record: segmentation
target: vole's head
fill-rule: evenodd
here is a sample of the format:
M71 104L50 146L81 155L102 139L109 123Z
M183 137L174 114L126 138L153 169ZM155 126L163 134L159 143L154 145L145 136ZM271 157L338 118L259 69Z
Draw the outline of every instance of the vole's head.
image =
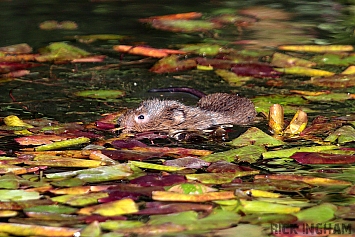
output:
M123 128L123 132L131 132L129 131L141 132L155 130L159 131L164 130L169 130L180 124L185 121L185 105L173 100L165 100L153 99L151 100L147 100L142 102L138 108L128 111L124 114L118 119L118 123L121 128Z

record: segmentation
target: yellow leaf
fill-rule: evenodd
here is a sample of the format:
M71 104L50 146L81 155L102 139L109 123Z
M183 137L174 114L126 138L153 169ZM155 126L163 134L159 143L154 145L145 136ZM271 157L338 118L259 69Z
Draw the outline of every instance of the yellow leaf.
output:
M16 116L15 115L11 115L9 116L8 116L4 118L4 122L7 126L16 127L20 127L33 128L33 126L27 123L26 123Z
M349 51L353 51L354 49L352 45L282 45L277 48L280 50L293 51L312 52L320 53L329 52L336 52Z
M245 190L244 193L249 196L256 197L264 197L273 198L277 198L281 196L281 194L275 193L270 192L261 190L249 189L251 190Z
M95 214L99 214L103 216L115 216L134 213L138 212L138 207L136 203L131 199L124 199L116 201L115 201L98 205L83 208L78 211L79 214L88 215Z

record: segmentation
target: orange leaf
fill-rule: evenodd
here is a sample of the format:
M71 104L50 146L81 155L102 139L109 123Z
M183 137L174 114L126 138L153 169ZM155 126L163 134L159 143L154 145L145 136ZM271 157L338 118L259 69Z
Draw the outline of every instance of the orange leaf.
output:
M120 45L116 45L112 47L114 50L119 52L132 54L145 56L152 57L160 58L168 56L171 54L186 54L186 52L180 50L162 49L158 49L144 46L140 46Z
M196 12L188 12L188 13L170 14L171 15L154 16L150 17L141 19L138 20L141 22L151 22L155 20L170 20L187 19L193 19L198 18L202 16L202 13Z

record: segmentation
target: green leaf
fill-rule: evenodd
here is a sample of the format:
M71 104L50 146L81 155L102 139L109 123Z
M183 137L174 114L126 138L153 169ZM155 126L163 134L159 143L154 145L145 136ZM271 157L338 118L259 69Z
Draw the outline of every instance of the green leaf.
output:
M355 141L355 129L351 126L347 125L338 129L332 133L326 138L325 137L324 141L333 142L335 142L337 139L339 144L342 144Z
M302 222L313 223L323 223L328 221L334 218L334 214L337 208L335 205L328 203L323 203L323 204L313 207L303 210L296 214L294 214L298 217L298 221Z
M22 211L27 212L45 212L61 214L70 214L75 213L77 209L71 207L59 205L41 205L37 206L26 208Z
M259 129L255 127L251 127L243 134L237 138L233 139L232 141L227 144L229 144L233 146L245 146L250 145L265 146L272 147L276 146L280 146L284 144L284 142L280 141L265 133Z
M322 151L338 149L340 147L333 145L329 145L327 146L322 146L302 147L298 147L286 149L279 150L273 151L269 151L262 154L262 155L264 159L277 158L286 158L292 156L294 153L299 152L318 152Z
M39 193L34 191L16 190L0 190L0 200L3 201L11 201L9 200L15 201L26 200L30 200L39 199L40 197Z
M97 204L99 199L108 197L110 195L107 193L103 193L98 192L98 193L78 194L71 194L52 197L51 200L55 202L64 203L73 206L84 206L88 205Z
M253 163L258 159L260 158L262 153L266 152L266 149L262 146L255 145L251 145L243 147L236 149L229 150L227 151L214 153L200 158L208 162L214 162L218 161L223 160L230 162L236 161L241 162L246 162Z
M125 92L121 90L87 90L83 91L80 91L75 93L76 96L86 97L90 98L99 99L112 99L122 97L125 95Z
M151 163L135 161L129 161L129 164L131 164L135 166L140 168L151 169L165 171L177 171L185 169L184 167L167 166L163 165L159 165Z
M72 146L75 146L90 142L90 139L85 137L78 137L80 138L75 138L62 141L54 142L53 143L40 146L38 146L34 149L37 151L42 151L55 150Z
M260 201L255 200L249 201L245 200L241 200L242 210L245 213L273 213L286 214L295 213L299 211L300 211L300 207L294 207L289 205L285 205Z
M128 221L114 220L110 220L100 223L101 228L108 230L117 230L125 228L129 228L140 227L144 225L144 223L140 221L134 221L126 220Z

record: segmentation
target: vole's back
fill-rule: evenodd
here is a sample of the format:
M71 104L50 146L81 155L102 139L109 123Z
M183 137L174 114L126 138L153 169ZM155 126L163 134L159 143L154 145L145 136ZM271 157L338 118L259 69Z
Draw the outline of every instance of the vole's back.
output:
M247 98L236 95L224 93L215 93L204 96L200 99L197 105L200 108L204 110L216 112L223 114L224 116L220 124L226 123L239 124L245 124L249 123L253 121L256 115L255 107L251 100Z

